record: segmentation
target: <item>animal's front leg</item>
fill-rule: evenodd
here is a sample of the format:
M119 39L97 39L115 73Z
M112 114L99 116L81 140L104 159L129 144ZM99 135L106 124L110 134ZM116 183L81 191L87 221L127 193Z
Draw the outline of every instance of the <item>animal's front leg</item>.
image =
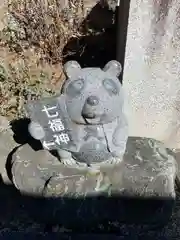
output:
M72 165L76 164L76 162L72 157L72 153L66 150L60 149L56 150L58 151L58 154L61 162L66 165Z

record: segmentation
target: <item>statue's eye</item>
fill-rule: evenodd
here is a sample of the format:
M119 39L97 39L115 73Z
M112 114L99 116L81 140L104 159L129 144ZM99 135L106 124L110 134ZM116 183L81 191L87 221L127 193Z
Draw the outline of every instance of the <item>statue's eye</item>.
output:
M119 91L119 89L116 83L111 79L105 79L104 78L103 85L107 91L111 94L117 95Z
M78 79L76 80L71 82L67 87L66 92L69 96L74 97L75 97L81 93L81 92L84 88L84 86L85 84L83 79Z

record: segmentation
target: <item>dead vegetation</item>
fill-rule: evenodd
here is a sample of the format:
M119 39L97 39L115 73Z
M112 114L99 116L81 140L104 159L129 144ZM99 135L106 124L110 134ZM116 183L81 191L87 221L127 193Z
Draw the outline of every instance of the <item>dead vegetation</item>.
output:
M19 0L12 0L8 7L10 16L11 16L11 21L13 21L19 26L14 29L9 29L11 32L11 39L8 40L13 51L19 52L23 51L23 50L33 46L38 50L40 54L42 59L52 63L56 63L60 61L63 47L71 36L78 37L79 33L79 29L82 21L83 15L83 4L82 0L72 0L68 2L67 6L62 6L61 0L27 0L23 1Z
M64 78L62 68L62 50L70 38L78 38L83 34L87 34L87 32L82 32L81 28L81 24L84 18L84 8L82 0L73 0L67 1L66 5L62 7L62 0L9 0L8 5L0 6L0 13L4 13L3 22L3 27L1 27L0 38L0 115L6 116L10 119L24 116L23 106L26 101L32 99L36 99L43 96L47 96L55 94L59 92L62 81Z

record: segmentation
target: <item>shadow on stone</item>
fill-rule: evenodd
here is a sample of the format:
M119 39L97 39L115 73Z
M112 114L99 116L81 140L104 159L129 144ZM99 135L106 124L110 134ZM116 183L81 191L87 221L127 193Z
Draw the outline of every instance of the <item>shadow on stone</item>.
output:
M19 147L20 146L16 147L9 153L9 154L7 158L5 166L7 174L8 177L11 182L12 180L12 174L11 170L12 166L12 159L13 155L17 150Z
M8 232L19 231L24 232L28 228L28 232L39 233L53 230L52 226L58 226L67 230L76 233L112 233L117 233L121 236L125 235L127 236L140 233L157 228L159 230L168 222L170 217L171 217L174 200L170 198L164 198L160 199L156 198L147 199L139 198L133 198L117 196L108 197L104 195L81 198L64 197L60 198L48 199L39 198L34 196L23 196L12 186L8 186L1 183L0 186L1 195L0 202L1 209L0 210L0 230L2 231L4 227Z
M88 34L90 35L78 38L74 38L70 39L66 46L64 47L63 54L63 61L64 63L70 60L75 60L79 62L82 67L104 67L105 64L116 57L115 47L116 41L116 32L115 27L113 24L113 12L106 8L102 8L100 4L97 4L91 11L84 22L83 22L81 26L82 30L91 29L92 33Z
M42 149L42 145L40 141L36 140L33 138L31 136L28 131L28 126L30 122L30 119L26 118L21 118L23 119L13 120L11 123L11 128L14 134L14 139L17 143L22 145L27 143L36 151L40 150Z

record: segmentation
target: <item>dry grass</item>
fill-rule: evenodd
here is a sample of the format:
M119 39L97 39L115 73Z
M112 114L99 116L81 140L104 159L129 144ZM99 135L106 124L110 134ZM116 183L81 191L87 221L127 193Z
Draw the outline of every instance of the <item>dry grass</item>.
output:
M40 52L42 59L54 63L60 62L61 56L64 45L68 40L72 36L78 37L79 33L79 28L82 20L83 14L83 4L81 0L73 0L69 1L67 8L62 9L60 3L62 0L12 0L9 4L9 12L14 21L18 24L18 29L10 29L11 33L13 32L13 38L9 39L12 49L18 52L22 51L28 47L35 46Z
M2 25L2 11L4 15L3 22L3 27L1 27L0 38L0 115L6 116L10 119L17 118L24 116L23 107L24 103L28 100L46 96L52 95L60 91L61 84L64 77L62 69L62 51L69 39L73 37L78 38L83 34L80 29L81 22L83 21L84 15L84 8L82 0L73 0L69 1L67 7L63 9L61 5L62 0L9 0L8 6L0 6L1 22Z

